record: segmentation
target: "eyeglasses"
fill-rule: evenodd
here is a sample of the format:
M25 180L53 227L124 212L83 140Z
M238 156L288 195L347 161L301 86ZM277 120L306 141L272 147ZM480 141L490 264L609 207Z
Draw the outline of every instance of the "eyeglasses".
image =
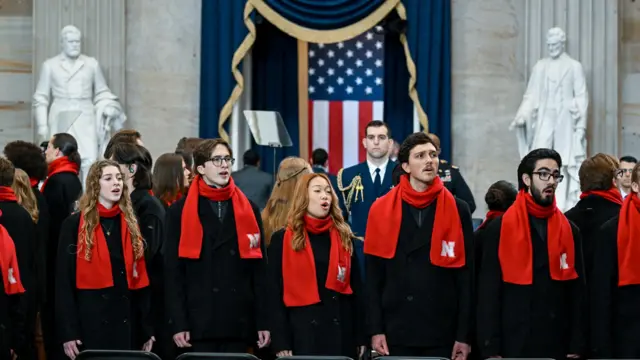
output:
M558 183L563 182L564 176L556 172L552 173L547 171L537 171L539 172L534 172L532 173L538 175L539 179L543 181L548 181L552 176L556 181Z
M616 176L619 177L623 176L625 173L632 174L633 170L634 169L617 169L615 173Z
M234 165L235 159L227 156L227 157L216 156L208 160L212 161L213 165L218 166L222 166L222 162L224 161L230 166Z

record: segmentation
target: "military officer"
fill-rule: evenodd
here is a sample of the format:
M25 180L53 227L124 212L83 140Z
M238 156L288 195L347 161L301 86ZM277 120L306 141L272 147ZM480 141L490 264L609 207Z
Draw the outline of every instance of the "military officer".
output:
M458 167L449 163L449 162L441 158L438 172L440 178L448 190L456 197L466 202L472 214L476 210L476 205L471 190L462 176ZM434 142L440 150L440 140L437 135L430 133L429 136Z
M373 202L379 197L384 195L393 187L392 180L393 170L396 164L388 158L392 143L390 130L384 122L375 120L368 123L365 129L365 137L362 141L363 145L367 152L366 161L350 167L341 169L338 173L337 178L338 197L345 217L349 215L351 228L356 236L364 237L369 210ZM361 269L361 274L364 274L364 265L363 242L358 240L354 245L354 251L358 258Z

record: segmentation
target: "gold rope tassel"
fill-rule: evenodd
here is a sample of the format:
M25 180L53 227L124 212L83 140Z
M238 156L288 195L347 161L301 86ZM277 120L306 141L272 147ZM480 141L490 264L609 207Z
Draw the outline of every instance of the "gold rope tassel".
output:
M226 141L230 143L230 139L229 135L224 128L224 125L231 115L233 110L233 107L240 97L244 89L244 78L238 67L255 42L256 38L256 28L250 17L254 7L247 1L243 14L244 23L249 32L237 49L232 58L231 70L236 82L236 84L229 98L222 108L219 114L218 127L219 136Z
M416 108L419 120L424 132L429 133L429 124L427 115L422 106L415 86L417 81L417 73L415 64L412 58L407 39L406 34L402 33L400 36L400 41L403 46L406 59L407 67L410 76L408 88L409 92L409 96L412 100ZM400 19L406 21L407 19L406 10L401 1L396 5L395 9Z

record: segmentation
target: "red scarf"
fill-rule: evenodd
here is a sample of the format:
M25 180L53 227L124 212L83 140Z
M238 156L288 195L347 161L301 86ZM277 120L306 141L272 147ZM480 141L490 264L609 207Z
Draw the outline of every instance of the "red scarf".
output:
M33 188L36 187L39 182L39 180L34 178L29 178L30 182L30 186Z
M17 202L17 198L14 191L11 187L5 186L0 186L0 202L10 201L11 202Z
M432 264L440 267L457 268L465 266L465 256L464 237L456 203L454 197L444 186L439 177L435 177L433 184L424 192L417 192L411 186L407 176L402 176L399 185L395 187L386 195L375 201L370 209L365 236L364 253L389 259L394 257L396 250L402 218L402 201L406 202L410 205L419 208L424 208L428 206L435 200L437 201L431 241L430 259Z
M637 255L640 254L640 200L637 193L631 192L625 199L620 212L617 237L618 271L618 285L620 286L640 284L640 264L637 260Z
M297 252L293 248L293 232L288 226L285 232L283 242L282 266L284 297L284 302L287 307L305 306L315 304L320 302L315 263L313 252L308 233L319 234L330 231L331 246L325 288L344 294L352 294L353 292L350 286L351 262L351 256L343 246L339 232L334 226L333 220L330 216L324 219L317 219L305 215L304 221L305 225L305 247Z
M26 292L21 282L15 246L14 242L4 226L0 225L0 269L3 279L5 293L8 295L20 294Z
M199 195L214 201L225 201L231 199L234 213L240 257L244 259L257 259L262 258L260 243L260 230L251 205L248 199L235 185L231 177L227 186L222 188L209 187L198 174L194 179L195 184L190 187L185 202L181 220L181 232L179 246L179 258L199 259L201 251L204 234L198 211Z
M478 230L483 229L489 221L494 219L504 214L505 213L504 211L500 211L490 210L486 215L486 217L482 224L476 229Z
M76 273L76 287L79 289L100 289L114 287L110 255L105 236L101 225L98 223L94 230L94 242L91 251L91 260L87 261L85 258L85 245L80 243L80 237L78 240L78 247ZM147 287L149 283L144 256L135 261L131 236L125 218L117 204L109 210L100 204L97 204L98 212L100 217L112 218L117 216L120 217L121 232L121 236L125 267L127 274L128 288L134 290ZM79 228L79 234L84 224L84 214L81 214Z
M48 177L44 181L42 185L40 190L43 192L48 180L54 175L59 173L68 172L74 173L75 175L79 175L79 166L75 163L70 161L67 156L63 156L51 162L48 166Z
M547 219L547 238L550 275L553 280L561 281L576 279L578 275L575 269L575 251L572 231L570 223L561 211L556 207L555 198L552 205L546 207L538 205L530 194L522 190L518 194L514 203L503 216L500 234L499 251L499 258L502 270L504 282L521 285L530 285L533 281L533 255L530 225L528 217L529 214L537 218Z
M172 196L168 193L165 195L160 197L160 200L164 202L167 206L171 206L174 203L179 200L183 197L183 194L182 193L178 193L173 196Z
M584 199L586 197L590 195L595 195L603 198L618 205L622 205L623 203L622 195L617 187L613 187L608 190L593 190L584 192L580 195L580 199Z

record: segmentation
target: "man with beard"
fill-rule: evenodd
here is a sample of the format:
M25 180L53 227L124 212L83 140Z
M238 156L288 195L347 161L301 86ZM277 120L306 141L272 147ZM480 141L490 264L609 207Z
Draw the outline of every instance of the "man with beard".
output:
M364 236L366 228L368 214L372 204L377 198L386 194L392 187L392 173L395 166L394 162L389 160L389 151L392 144L391 131L385 122L375 120L368 123L365 129L365 137L362 141L363 146L366 150L366 161L350 167L341 169L337 176L337 187L341 208L346 219L350 214L350 224L355 236ZM358 258L361 269L361 274L364 274L363 242L354 242L354 251Z
M367 273L365 279L368 307L368 330L372 338L372 348L382 355L403 356L429 356L459 360L465 360L470 352L469 337L471 331L473 299L472 293L474 252L473 247L473 232L470 212L466 203L454 197L446 188L438 175L438 151L432 140L424 133L415 133L408 136L401 145L398 158L405 173L400 176L399 184L372 205L368 220L364 244Z
M584 323L586 286L584 273L581 240L578 228L569 221L556 206L555 197L556 186L564 179L560 172L562 164L560 156L555 150L541 148L533 150L522 159L517 171L519 192L515 202L503 215L488 225L479 238L483 245L482 262L478 279L478 301L477 336L483 358L493 357L526 358L576 358L583 354L585 344Z

